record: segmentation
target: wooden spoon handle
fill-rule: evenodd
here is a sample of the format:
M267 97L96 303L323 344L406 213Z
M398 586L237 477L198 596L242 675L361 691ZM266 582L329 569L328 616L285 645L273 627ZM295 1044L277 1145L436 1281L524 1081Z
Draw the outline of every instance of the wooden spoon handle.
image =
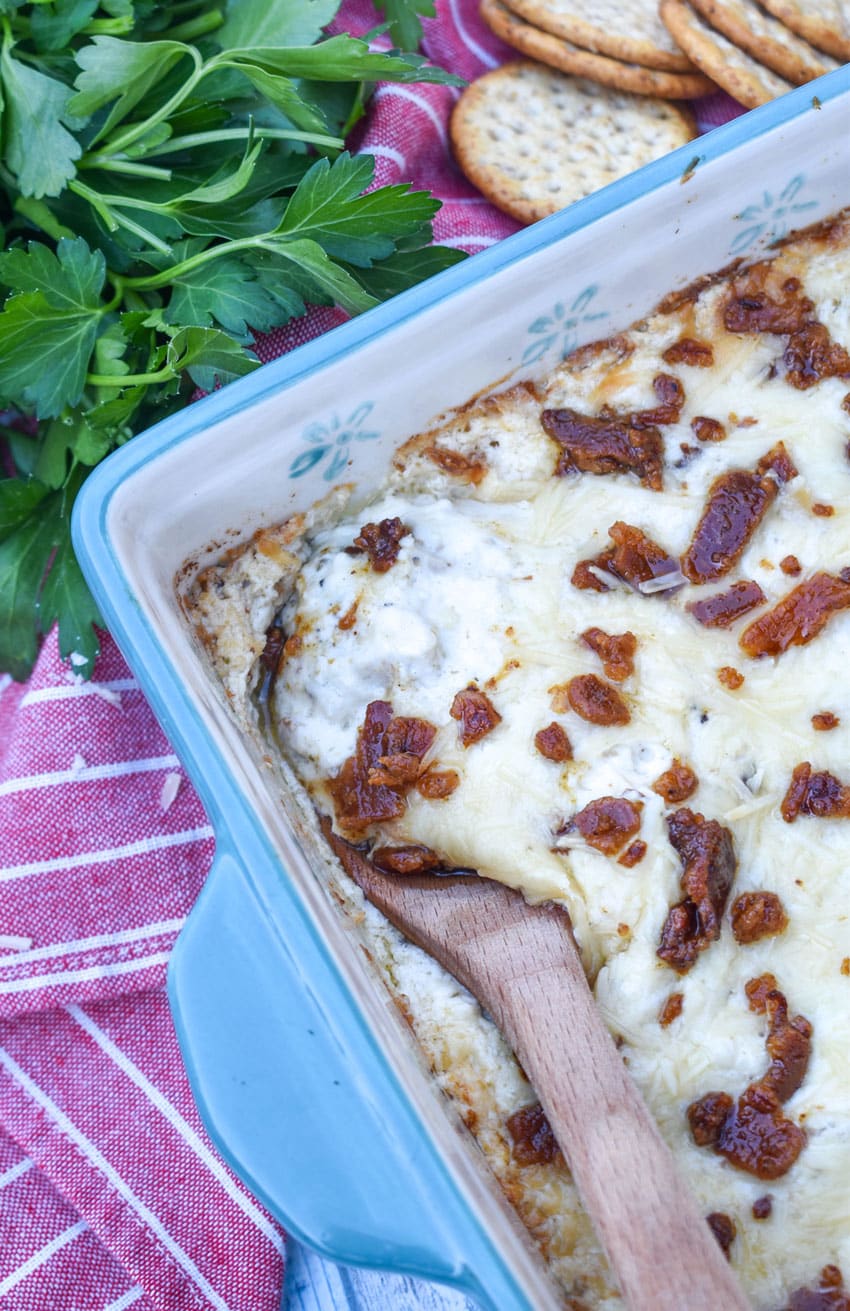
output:
M677 1171L674 1160L640 1096L596 1008L570 933L564 933L555 961L540 957L540 935L532 928L525 943L523 929L513 925L508 933L487 934L482 940L465 944L480 998L510 1042L540 1098L631 1311L746 1311L750 1307L723 1253ZM498 960L496 972L488 972L485 959ZM567 1041L552 1042L556 1033L567 1034Z

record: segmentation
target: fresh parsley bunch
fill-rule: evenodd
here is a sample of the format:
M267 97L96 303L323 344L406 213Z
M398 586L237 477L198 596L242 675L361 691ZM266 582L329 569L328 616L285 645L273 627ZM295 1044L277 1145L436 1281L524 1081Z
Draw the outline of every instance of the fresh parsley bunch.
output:
M338 304L354 314L460 259L460 252L429 244L437 200L404 184L364 192L373 178L373 159L343 152L343 138L363 112L370 85L377 80L457 82L414 54L373 52L365 40L323 34L340 0L35 0L0 0L0 233L0 286L9 294L0 312L0 397L8 452L18 476L0 479L0 668L22 679L32 667L40 636L58 619L62 654L88 674L97 653L97 612L74 557L69 536L70 507L89 470L118 445L184 403L194 387L211 388L257 368L250 330L268 331L316 304ZM420 13L432 12L431 0L384 0L394 40L418 41Z

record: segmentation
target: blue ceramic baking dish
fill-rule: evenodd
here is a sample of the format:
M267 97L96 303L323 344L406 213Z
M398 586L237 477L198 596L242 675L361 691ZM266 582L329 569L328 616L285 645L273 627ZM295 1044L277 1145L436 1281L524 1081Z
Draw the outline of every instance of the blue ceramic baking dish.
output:
M235 1169L296 1237L337 1261L382 1267L451 1283L494 1311L547 1311L561 1300L458 1125L453 1122L313 872L254 744L238 727L183 616L176 591L187 560L202 562L226 545L312 504L343 478L365 492L379 480L396 445L495 380L541 375L574 346L629 325L668 291L850 204L850 68L844 68L737 120L175 415L117 452L90 476L76 504L75 547L102 612L202 798L218 838L214 868L170 962L170 996L195 1095L211 1134Z

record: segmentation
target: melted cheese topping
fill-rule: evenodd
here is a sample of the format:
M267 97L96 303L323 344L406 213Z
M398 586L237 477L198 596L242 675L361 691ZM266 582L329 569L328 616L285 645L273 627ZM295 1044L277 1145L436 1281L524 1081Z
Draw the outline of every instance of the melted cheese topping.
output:
M725 630L702 628L684 607L743 578L757 580L770 605L815 571L850 567L850 415L842 406L850 381L834 377L797 391L782 376L783 335L730 335L722 325L724 283L674 313L658 315L630 330L628 353L615 346L564 362L537 397L521 388L480 406L406 449L386 490L358 513L317 534L281 620L302 642L281 667L274 694L281 741L325 810L332 809L324 784L353 752L368 702L390 700L395 714L425 718L439 730L426 760L457 771L462 782L448 799L430 802L411 789L402 818L380 826L381 841L424 843L452 863L520 888L531 899L561 899L570 910L603 1013L704 1211L726 1212L738 1227L731 1258L757 1308L773 1311L829 1261L850 1272L850 1072L850 820L802 817L787 825L778 810L795 765L804 759L850 783L849 610L834 615L819 637L774 659L751 659L738 647L738 635L760 609ZM716 476L730 469L750 469L781 439L800 473L780 489L738 563L720 582L646 596L617 584L604 594L576 589L570 581L575 562L599 554L615 519L638 526L676 558L686 550ZM693 1143L684 1110L709 1089L737 1095L767 1068L765 1019L748 1008L744 984L767 970L814 1031L810 1069L784 1113L805 1127L809 1142L786 1176L766 1184ZM668 908L680 899L681 862L668 839L665 819L671 812L651 786L676 756L691 765L700 783L688 806L731 829L739 863L730 901L748 889L778 892L790 921L785 933L740 947L728 926L681 977L655 955ZM607 403L621 413L655 407L652 379L661 371L680 378L686 399L679 421L664 427L664 491L654 493L629 474L552 476L559 450L539 425L541 409L565 406L594 415ZM627 726L602 727L552 708L552 688L603 666L579 635L592 626L638 638L634 674L618 686L631 711ZM835 341L850 349L850 309L836 289L850 285L849 246L815 241L788 247L779 258L799 278ZM638 799L647 856L630 870L592 848L566 824L587 803L604 795ZM449 712L454 695L471 683L485 691L503 719L489 735L464 750ZM345 553L364 523L398 516L408 528L395 565L377 574L364 556ZM488 473L476 487L445 475L426 454L433 444L482 460ZM664 364L663 351L685 334L713 344L713 368ZM535 1167L526 1194L547 1215L566 1206L551 1168ZM567 731L575 759L556 765L535 749L535 733L555 720ZM690 422L699 415L721 420L729 435L719 443L697 443ZM659 1009L673 991L683 993L683 1014L665 1029L658 1024ZM810 716L832 710L842 723L832 732L815 732ZM751 1205L768 1192L774 1201L770 1219L755 1221ZM716 675L726 665L745 675L741 687L731 691ZM439 968L422 962L424 995L432 995ZM803 568L798 578L784 575L778 562L793 553ZM835 507L829 518L812 514L815 502Z

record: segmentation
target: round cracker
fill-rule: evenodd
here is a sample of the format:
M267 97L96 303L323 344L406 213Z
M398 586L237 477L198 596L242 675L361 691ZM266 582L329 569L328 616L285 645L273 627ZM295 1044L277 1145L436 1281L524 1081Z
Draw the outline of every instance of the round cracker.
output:
M697 129L690 114L667 101L613 90L592 81L571 78L538 63L522 61L506 64L471 83L455 105L449 126L455 155L465 175L496 206L520 221L528 223L541 219L694 138Z
M844 61L850 60L850 13L845 0L762 0L764 7L788 27L813 45Z
M626 62L669 71L695 72L694 66L673 40L658 15L657 0L506 0L509 9L533 26L557 36L586 50Z
M792 89L792 84L756 61L703 21L693 8L682 0L661 0L659 13L674 37L696 65L714 81L742 104L750 108L757 107Z
M802 84L839 67L835 60L819 51L780 22L768 14L753 0L689 0L693 7L703 15L713 27L758 61L793 83Z
M516 17L500 0L481 0L480 14L484 22L501 39L531 58L567 73L599 82L606 86L640 95L649 95L669 99L688 99L705 94L715 89L701 73L671 73L622 62L584 50L562 39L541 31Z

